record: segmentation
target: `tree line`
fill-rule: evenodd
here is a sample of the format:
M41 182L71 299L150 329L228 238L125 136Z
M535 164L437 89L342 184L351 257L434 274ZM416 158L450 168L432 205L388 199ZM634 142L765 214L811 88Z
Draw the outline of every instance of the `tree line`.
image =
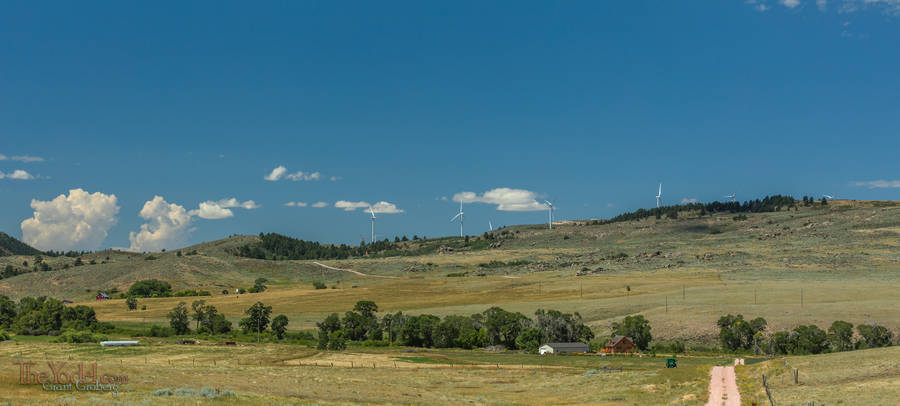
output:
M82 305L74 306L65 306L60 300L43 296L39 297L23 297L17 303L6 296L0 296L0 330L10 331L20 335L57 335L66 330L108 331L113 327L107 323L98 323L94 308Z
M191 319L195 324L195 334L225 334L232 331L232 323L212 305L207 305L204 300L193 301L189 309L185 302L181 302L166 315L169 321L169 330L158 328L147 335L156 336L183 335L191 333ZM239 321L239 326L244 334L255 333L260 334L268 330L278 339L284 338L289 320L284 314L271 318L272 306L266 306L261 302L257 302L243 312L246 316Z
M723 349L734 351L741 350L752 350L769 354L792 355L803 355L845 351L859 349L885 347L893 344L893 332L884 326L874 325L857 325L855 335L853 324L842 320L834 321L826 331L815 325L800 325L791 330L776 332L770 336L766 335L766 320L761 317L747 321L740 314L736 315L727 314L716 321L719 328L719 340Z
M363 241L357 246L325 244L293 238L274 233L259 233L260 241L241 246L236 249L235 254L242 257L272 260L299 260L322 259L344 259L355 256L362 256L387 251L400 249L397 243L409 241L408 237L396 238L394 243L386 239L367 244Z
M680 212L695 212L704 215L723 212L734 213L754 213L778 211L797 207L798 200L790 196L776 195L767 196L762 199L750 200L742 202L721 202L717 201L706 203L694 203L673 205L647 209L642 208L632 212L623 213L608 220L595 220L588 223L592 225L607 224L618 222L641 220L652 217L659 219L663 217L677 219Z
M536 353L539 346L547 342L589 342L594 336L593 332L585 325L577 312L573 314L563 313L556 310L537 310L534 320L518 312L510 312L498 307L491 307L483 312L468 316L450 315L443 318L428 314L410 316L401 312L384 314L379 320L377 315L378 307L373 301L358 301L352 311L345 313L343 317L334 312L318 324L318 349L343 350L348 341L367 342L386 345L394 344L418 347L473 349L488 346L502 346L509 349L520 349Z

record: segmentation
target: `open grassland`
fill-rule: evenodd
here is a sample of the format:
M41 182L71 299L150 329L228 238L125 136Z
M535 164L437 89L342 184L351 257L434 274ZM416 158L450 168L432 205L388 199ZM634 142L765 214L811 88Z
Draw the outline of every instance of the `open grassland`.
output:
M239 236L183 249L197 254L177 256L175 252L141 254L110 251L85 255L99 264L16 276L0 281L0 295L52 295L95 307L99 319L131 327L144 323L166 324L166 313L179 302L204 299L235 323L258 300L290 318L289 330L310 329L329 313L349 311L358 300L374 300L381 311L442 315L478 313L493 305L530 315L540 308L580 313L599 337L608 334L611 323L638 312L650 320L654 339L676 339L707 345L716 343L716 319L728 313L768 319L768 333L811 323L825 329L836 319L858 324L878 323L900 333L900 297L895 293L900 277L900 205L890 202L838 202L822 207L748 215L746 220L723 214L590 225L573 221L547 230L540 226L515 226L499 248L407 257L318 261L329 266L393 278L377 278L321 267L310 261L268 261L235 257L229 251L257 237ZM134 391L122 395L127 404L156 401L148 392L162 388L215 386L238 392L238 398L216 402L271 404L281 402L331 404L393 403L398 404L703 404L710 366L723 360L684 357L676 371L664 370L661 358L552 357L472 351L353 348L345 353L317 352L306 347L270 344L232 347L157 344L125 349L101 349L96 346L29 342L16 337L20 344L0 344L0 361L10 365L20 356L28 359L97 360L135 376ZM761 403L760 375L769 374L779 404L801 404L812 401L834 404L889 404L900 395L897 373L900 350L891 348L807 357L787 357L787 364L800 370L801 385L790 384L787 365L778 360L738 367L743 402ZM150 278L168 280L175 288L212 290L212 297L139 299L146 310L127 311L124 300L92 301L95 290L115 287L124 292L133 281ZM60 396L10 384L12 369L4 366L0 393L12 393L12 399L56 399ZM221 295L221 289L248 288L258 276L271 280L270 289L259 294ZM605 367L624 367L623 372L584 376L587 371ZM29 257L0 257L0 266L33 260ZM55 270L72 258L48 259ZM313 280L324 280L330 289L313 290ZM175 404L195 404L196 400L166 400Z
M602 334L611 322L629 314L642 313L650 319L655 336L711 343L715 330L714 322L721 314L732 313L766 317L772 331L812 322L823 327L839 318L856 324L876 321L900 332L900 313L890 311L900 304L891 286L900 275L900 207L882 202L832 202L831 206L751 215L744 221L735 221L729 214L694 218L647 220L599 225L563 224L551 231L537 226L509 227L515 238L504 240L500 249L405 257L319 262L368 274L398 276L397 280L374 278L324 268L307 261L267 261L234 257L228 251L257 237L236 237L186 248L183 254L196 250L197 254L177 256L175 252L153 253L154 260L144 259L149 255L106 251L84 257L109 263L21 275L0 281L0 295L51 295L95 306L102 321L165 323L165 314L180 301L189 302L197 298L141 299L147 310L127 311L123 301L92 302L95 290L114 286L123 292L134 280L156 278L170 281L176 289L209 289L215 296L202 298L236 322L248 306L260 300L291 319L290 329L308 329L328 313L349 311L357 300L374 300L382 310L442 315L476 313L494 305L531 315L538 307L578 312ZM273 282L270 290L261 294L221 295L220 290L250 286L256 277L265 277ZM336 289L313 290L312 280L323 280ZM3 257L0 264L25 261L31 257ZM493 261L504 264L519 260L519 265L484 266ZM579 270L598 270L589 276L574 276ZM403 272L415 264L421 272ZM66 261L72 258L54 258L50 261ZM446 277L450 274L466 274L462 277Z
M126 348L103 348L96 345L66 345L34 343L0 344L0 400L21 404L56 404L62 399L79 404L93 401L97 404L198 404L198 400L150 395L156 389L199 388L206 386L237 392L237 397L217 400L212 404L468 404L595 404L600 405L665 404L700 404L704 403L709 366L726 360L703 358L681 358L678 369L666 369L664 358L577 356L544 356L473 351L393 349L352 350L340 353L320 352L290 346L271 344L230 347L212 346L145 345ZM79 362L98 362L99 370L130 377L118 399L106 394L76 392L62 394L42 391L39 386L18 384L18 361L35 361L37 369L50 371L47 360L75 365Z
M767 400L761 384L763 373L767 376L768 384L777 405L791 405L814 404L821 405L890 405L897 404L900 393L900 347L883 348L809 356L793 356L737 368L742 395L742 401L749 406L753 400L760 404L767 404ZM798 384L793 383L793 369L799 370Z
M654 337L708 344L715 342L715 319L730 312L768 319L770 332L812 323L824 328L837 318L856 324L878 322L900 332L900 313L893 311L900 302L893 287L900 276L900 208L883 204L838 202L827 208L804 208L799 211L753 214L744 222L725 215L674 220L648 220L591 226L567 224L550 231L531 226L514 227L516 238L505 240L501 249L396 258L319 261L331 266L370 274L397 276L393 279L372 278L324 268L307 261L265 261L231 257L224 250L236 242L228 240L202 245L197 256L180 257L164 252L156 261L132 260L151 268L145 277L160 277L157 267L170 261L175 268L194 266L204 271L188 271L172 285L191 288L248 286L254 277L263 276L273 281L271 289L261 294L223 295L202 298L236 322L244 310L257 301L273 306L273 312L289 316L291 329L310 329L328 313L349 311L358 300L374 300L382 311L443 315L476 313L494 305L531 315L537 308L577 311L601 334L608 332L609 324L628 314L642 313L651 321ZM165 323L165 314L180 301L190 302L198 298L159 298L139 300L148 310L127 311L123 300L84 303L94 306L101 321ZM0 282L0 288L29 292L21 278L43 276L35 273ZM51 284L59 277L76 278L82 268L45 274ZM325 280L332 289L314 290L309 280ZM420 264L421 272L402 272L412 264ZM602 269L587 276L576 276L577 271ZM195 265L199 262L220 263L222 268ZM484 266L492 261L519 265Z

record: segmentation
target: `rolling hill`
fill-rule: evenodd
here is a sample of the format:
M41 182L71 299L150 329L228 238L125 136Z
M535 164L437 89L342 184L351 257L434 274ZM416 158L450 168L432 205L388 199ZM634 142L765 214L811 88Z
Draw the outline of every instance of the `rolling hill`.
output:
M682 212L675 218L646 218L620 222L562 221L549 230L543 225L525 225L503 228L502 235L470 237L468 245L459 236L410 244L405 249L416 251L429 246L421 255L337 260L264 260L235 256L238 247L260 242L258 236L235 236L178 250L148 254L105 251L82 255L83 266L72 267L75 258L57 257L44 259L54 270L47 272L32 272L0 280L0 293L8 296L49 295L94 305L101 320L124 322L165 322L165 314L183 298L142 299L146 311L128 312L121 300L93 302L96 290L124 291L136 280L154 278L170 281L174 289L204 289L213 292L251 286L255 278L264 277L271 281L268 292L236 296L216 294L206 300L235 322L248 306L259 300L291 318L291 329L311 328L325 314L350 310L358 299L375 300L381 311L469 315L494 305L531 315L538 308L578 311L600 335L625 315L643 313L652 323L654 337L709 343L716 342L715 319L727 313L766 317L772 332L809 322L825 327L838 318L857 324L876 321L900 332L900 314L893 311L900 302L893 289L900 277L900 203L835 201L828 204L767 213L709 214ZM0 266L21 264L32 257L12 256L0 258ZM310 282L324 280L330 289L315 290Z
M40 251L32 247L5 233L0 232L0 256L21 255L37 255L41 253Z

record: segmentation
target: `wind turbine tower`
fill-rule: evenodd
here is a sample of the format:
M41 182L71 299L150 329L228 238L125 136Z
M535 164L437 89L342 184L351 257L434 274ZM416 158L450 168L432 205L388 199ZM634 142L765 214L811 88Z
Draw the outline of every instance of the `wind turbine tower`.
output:
M373 243L375 242L375 233L374 228L376 217L373 209L370 205L369 209L371 216L371 238L370 242Z
M459 219L460 231L460 236L462 237L464 236L463 231L464 216L463 207L463 203L461 199L460 202L460 208L458 214L455 215L450 221L452 222L457 219Z
M662 194L661 189L661 182L659 185L658 195L657 193L656 198L656 205L658 209L661 205L661 198Z
M556 208L551 202L545 200L545 204L547 205L548 209L548 216L549 220L548 224L548 228L552 230L553 214L553 210L554 212Z

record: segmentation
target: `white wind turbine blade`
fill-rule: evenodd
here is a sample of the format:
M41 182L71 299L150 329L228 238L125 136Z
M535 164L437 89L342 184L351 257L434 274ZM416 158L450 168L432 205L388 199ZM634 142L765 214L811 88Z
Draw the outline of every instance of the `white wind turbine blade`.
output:
M463 212L460 212L457 214L452 218L451 218L450 222L452 222L458 218L463 215Z

